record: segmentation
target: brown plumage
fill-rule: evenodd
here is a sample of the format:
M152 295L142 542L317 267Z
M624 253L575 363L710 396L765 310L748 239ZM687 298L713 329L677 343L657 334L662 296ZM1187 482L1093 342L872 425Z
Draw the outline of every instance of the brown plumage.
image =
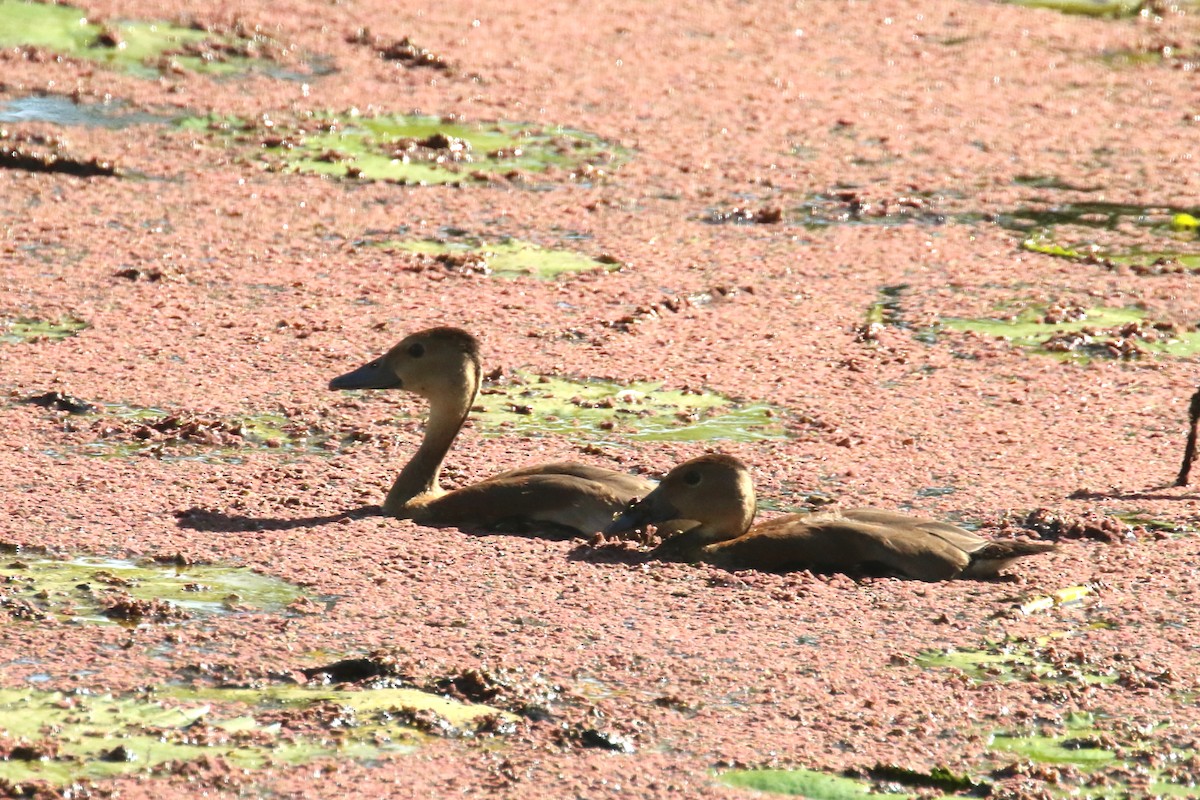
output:
M619 533L654 524L666 540L656 551L660 556L708 561L732 569L786 570L801 568L844 570L874 567L908 578L928 581L991 577L1018 558L1055 549L1052 544L985 539L949 523L877 509L864 508L780 516L751 527L755 511L755 493L748 469L739 459L723 454L709 454L674 467L654 491L636 503L606 529L606 533Z
M481 376L478 341L468 333L457 328L437 327L412 334L376 360L331 381L330 389L404 389L429 400L429 418L421 445L395 481L383 504L384 513L426 524L551 533L591 533L601 530L631 501L652 491L655 483L630 474L574 462L551 463L510 471L453 491L442 489L439 480L444 459L469 413L480 386Z

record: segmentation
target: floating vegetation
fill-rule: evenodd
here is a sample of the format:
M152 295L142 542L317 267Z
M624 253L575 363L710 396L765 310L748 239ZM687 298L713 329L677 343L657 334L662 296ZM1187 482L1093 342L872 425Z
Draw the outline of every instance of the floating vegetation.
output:
M1087 192L1099 191L1104 187L1098 186L1086 186L1072 183L1068 180L1056 176L1050 175L1022 174L1014 177L1013 182L1018 185L1036 188L1066 191Z
M978 682L991 681L1038 681L1059 683L1090 684L1113 683L1119 678L1115 668L1102 668L1088 662L1083 652L1062 647L1062 636L1052 637L1040 637L1035 640L1009 639L975 648L924 651L915 658L917 664L933 668L955 668Z
M1066 247L1040 235L1022 241L1022 247L1029 251L1090 264L1097 264L1110 267L1125 266L1137 274L1164 274L1176 272L1200 270L1200 252L1188 253L1180 251L1147 249L1136 246L1122 252L1105 250L1095 245L1085 245L1081 247Z
M986 796L990 790L989 785L938 767L926 772L904 767L880 764L865 770L863 779L844 775L833 774L807 769L748 769L728 771L720 776L721 782L733 787L818 800L849 800L885 797L900 800L910 800L918 795L906 793L910 789L932 789L954 794L962 792L966 796Z
M122 775L171 776L185 762L219 759L239 768L252 770L278 764L295 765L322 759L376 760L389 754L412 752L424 739L423 731L402 719L437 720L459 735L474 735L496 729L489 721L509 717L491 707L459 703L414 689L391 688L356 691L296 686L270 686L259 689L228 689L169 686L145 695L119 696L0 688L0 753L0 779L14 783L38 781L61 785L85 779L97 780Z
M1062 724L1062 733L1049 733L1040 725L1037 731L999 732L993 735L990 743L995 754L1008 753L1037 764L1073 767L1075 779L1068 782L1060 779L1050 788L1052 795L1087 800L1118 800L1131 797L1197 797L1197 755L1191 742L1164 741L1151 738L1149 730L1117 721L1106 721L1086 713L1066 714ZM997 775L1008 775L1022 768L1018 765L997 770Z
M90 20L86 11L71 6L18 0L0 0L0 47L37 48L70 57L91 61L146 77L156 77L163 73L185 70L218 75L245 72L264 60L273 59L279 48L271 40L253 31L235 30L225 33L178 25L163 21L119 20L104 22Z
M277 613L304 597L299 587L246 568L212 564L177 565L91 557L79 557L62 560L49 557L17 555L0 564L0 609L19 619L52 619L100 624L121 621L130 623L179 621L190 617L253 611Z
M754 294L754 286L715 285L701 291L685 294L666 295L657 300L636 306L631 312L617 319L603 322L605 326L625 333L635 333L641 324L664 316L668 313L678 313L685 309L697 308L745 294Z
M934 193L920 192L892 197L874 197L852 190L812 195L800 205L785 212L785 221L809 228L819 228L840 224L880 225L889 226L912 224L940 225L947 221L947 216L939 211L944 198Z
M582 432L602 436L612 431L627 439L660 441L757 440L786 437L779 410L767 404L739 404L720 394L690 389L666 390L658 383L637 383L624 385L613 382L577 380L555 377L542 377L520 373L503 383L491 383L484 386L477 401L475 420L487 430L535 434L578 434Z
M264 116L255 121L222 117L187 118L179 123L187 130L211 132L228 143L252 148L268 169L320 174L341 178L390 181L405 184L455 184L502 179L520 179L530 174L554 173L571 179L596 180L628 158L626 151L591 134L559 127L508 122L473 123L419 115L390 115L366 117L353 113L338 115L313 115L289 123Z
M902 318L901 296L909 287L908 283L898 285L881 287L879 291L879 299L868 308L865 321L855 331L856 341L865 343L876 342L885 327L895 327L906 328L910 327Z
M427 68L444 72L453 72L452 66L444 57L414 43L407 37L397 40L392 40L371 34L370 28L360 28L345 39L348 43L364 46L374 51L377 57L383 60L396 62L408 68Z
M0 342L16 343L28 341L59 340L74 336L89 325L81 320L67 317L56 321L41 320L30 318L0 319Z
M774 224L783 221L783 211L777 206L763 206L756 210L740 206L736 206L728 209L711 209L702 216L702 220L711 224L724 224L728 223L741 224Z
M1131 359L1152 355L1187 357L1200 353L1200 331L1181 331L1175 323L1149 320L1143 309L1102 307L1089 309L1075 306L1052 305L1048 307L1031 306L1006 319L972 319L950 318L942 320L942 325L950 330L965 331L1007 339L1016 346L1066 360L1085 361L1094 358Z
M1141 274L1200 269L1200 237L1196 234L1200 224L1193 209L1170 206L1140 205L1093 201L1054 205L1044 208L1026 207L998 215L994 220L1002 226L1025 235L1022 245L1028 251L1089 263L1111 266L1124 265ZM1051 188L1079 188L1062 185Z
M1026 7L1052 10L1067 14L1096 17L1109 17L1114 18L1136 16L1146 4L1146 0L1005 0L1009 3Z
M998 781L1021 777L1023 796L1035 795L1028 781L1037 780L1043 792L1036 796L1074 798L1085 800L1123 800L1130 797L1196 797L1198 783L1196 769L1198 757L1188 736L1176 741L1151 739L1149 731L1114 721L1102 721L1091 715L1075 713L1064 716L1061 733L1047 733L1048 725L1038 725L1038 732L1006 731L990 734L991 751L976 768ZM816 800L855 800L859 798L938 798L987 796L995 791L993 784L938 767L926 772L893 765L877 765L840 775L806 769L733 769L719 776L720 782L733 787ZM1037 764L1073 767L1068 770L1038 769ZM1022 762L1011 762L1014 755Z
M720 776L721 782L732 787L806 798L813 800L852 800L856 798L877 797L871 784L850 778L807 769L749 769L728 771ZM889 794L888 797L897 800L910 800L914 795L900 794Z
M455 239L423 240L404 242L384 241L376 245L386 250L406 252L422 256L422 268L440 268L449 272L499 276L511 278L530 276L542 279L553 279L563 274L615 268L614 259L596 259L568 250L546 248L510 237L491 244L475 238L464 237Z
M1195 533L1196 527L1192 524L1155 518L1143 512L1137 511L1115 511L1110 515L1127 525L1142 528L1146 530L1167 533Z
M1180 215L1190 216L1191 209L1166 205L1144 205L1097 201L1086 201L1050 205L1046 207L1023 207L996 216L996 222L1002 226L1014 230L1029 232L1054 229L1063 226L1073 226L1090 229L1117 230L1127 225L1163 231L1172 230L1172 221Z
M79 444L77 449L85 454L106 457L126 457L144 454L163 459L199 457L203 460L236 458L239 452L249 449L263 449L289 453L329 454L336 451L357 434L343 435L323 429L317 421L293 419L282 413L270 412L227 418L117 403L86 404L86 408L61 401L49 393L25 401L53 409L66 411L75 416L63 422L63 430L68 433L94 434L93 440Z
M58 95L33 95L14 99L0 105L0 122L46 122L63 126L99 127L111 129L117 129L146 124L164 124L170 121L170 117L157 115L145 112L124 110L120 102L88 103L79 103L66 96Z

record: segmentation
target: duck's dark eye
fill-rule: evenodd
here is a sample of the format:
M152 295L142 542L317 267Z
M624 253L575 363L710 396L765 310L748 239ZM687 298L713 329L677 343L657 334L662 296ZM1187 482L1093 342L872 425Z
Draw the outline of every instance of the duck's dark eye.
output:
M683 482L689 486L698 486L701 482L701 475L696 471L690 471L683 476Z
M414 343L409 346L407 353L414 358L419 358L424 355L425 349L421 343Z

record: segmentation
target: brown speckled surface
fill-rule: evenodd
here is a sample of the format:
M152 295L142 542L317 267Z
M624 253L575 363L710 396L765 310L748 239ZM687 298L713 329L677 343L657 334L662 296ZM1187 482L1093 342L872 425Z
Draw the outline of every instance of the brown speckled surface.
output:
M437 741L412 756L242 775L113 782L125 797L196 797L273 787L283 796L735 797L745 793L715 783L713 769L729 762L794 764L832 769L885 762L968 771L986 745L980 734L1022 718L1091 710L1196 729L1195 703L1176 698L1200 679L1194 635L1200 556L1194 535L1063 542L1058 554L1022 562L1009 582L926 585L889 579L745 574L589 552L578 542L475 535L344 513L378 500L419 437L419 403L394 393L350 399L325 389L328 380L421 326L462 324L482 338L487 367L696 385L788 408L793 439L717 445L752 464L762 496L790 505L819 490L843 502L955 515L989 525L1041 505L1068 513L1124 511L1195 525L1198 490L1167 488L1179 465L1188 397L1200 382L1195 358L1064 365L983 336L947 333L930 345L893 326L866 344L854 336L882 287L904 284L902 319L915 327L940 316L985 315L1004 299L1120 306L1135 303L1188 329L1200 322L1200 279L1190 273L1145 277L1023 251L1015 234L989 222L885 225L706 224L711 209L796 207L808 196L849 187L874 203L930 191L946 213L996 214L1042 192L1013 183L1018 175L1048 175L1103 188L1086 199L1200 207L1196 73L1169 62L1113 69L1099 55L1200 38L1195 14L1101 21L969 0L764 3L721 2L484 4L287 1L205 4L203 20L254 22L279 40L332 57L340 72L307 83L181 75L146 81L80 63L0 54L0 102L40 91L126 99L136 108L243 114L347 108L559 123L591 131L637 151L608 181L533 190L507 184L419 188L268 173L203 137L154 126L113 131L6 123L11 131L58 134L75 157L110 159L143 177L115 180L0 170L0 317L83 318L91 327L66 341L0 344L0 391L14 398L49 390L218 418L280 410L339 429L402 415L403 425L331 456L248 448L238 463L80 456L95 432L67 430L62 413L10 403L0 408L0 525L5 543L119 555L173 555L246 564L338 598L328 614L289 618L248 615L135 632L70 626L0 619L0 686L49 673L52 686L124 689L170 680L200 661L251 671L311 667L320 654L395 649L428 677L477 666L535 676L595 705L599 725L635 736L635 755L559 746L549 725L531 723L500 745ZM401 257L353 245L368 232L406 227L417 237L447 226L614 255L623 271L544 283L404 271ZM1175 676L1169 686L1092 686L1061 697L1034 683L971 683L908 662L917 651L1066 630L1089 659ZM587 456L585 438L484 436L469 426L450 455L451 479L467 481L522 464L567 457L663 470L709 445L630 443ZM383 61L345 38L362 24L385 38L409 37L455 64L453 75ZM1091 580L1104 584L1095 603L1023 618L995 615L1022 598ZM617 330L607 325L643 305L720 286L754 289ZM105 17L173 16L185 3L93 1ZM126 268L161 269L170 279L151 283L113 277ZM694 713L652 703L665 695L680 698Z

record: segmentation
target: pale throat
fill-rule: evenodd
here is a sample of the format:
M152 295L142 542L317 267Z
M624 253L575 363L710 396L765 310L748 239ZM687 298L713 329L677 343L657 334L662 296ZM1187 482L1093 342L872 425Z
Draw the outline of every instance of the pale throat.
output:
M440 475L444 461L453 442L465 421L478 390L478 378L469 375L463 386L454 391L429 396L430 409L423 439L417 451L405 466L389 491L383 507L385 512L395 514L413 506L419 506L445 493L440 484Z

